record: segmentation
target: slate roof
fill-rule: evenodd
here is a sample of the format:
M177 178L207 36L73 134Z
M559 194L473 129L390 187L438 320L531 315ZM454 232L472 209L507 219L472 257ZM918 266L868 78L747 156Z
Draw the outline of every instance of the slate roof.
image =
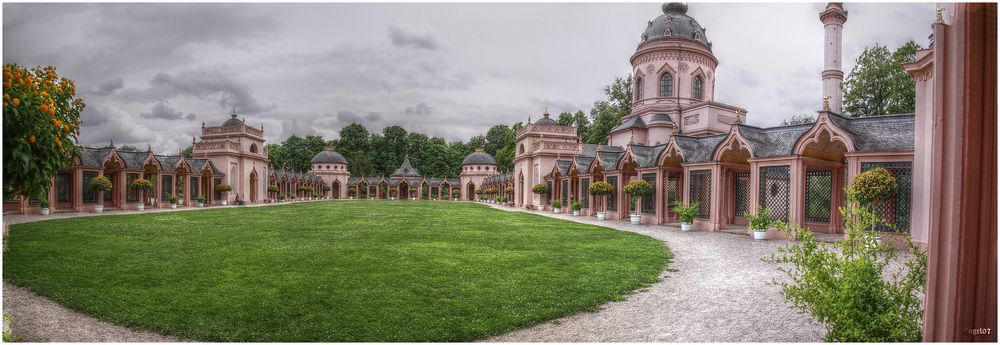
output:
M379 183L382 179L383 178L377 177L365 177L364 179L367 184L375 184Z
M687 15L687 5L682 3L665 3L662 7L664 14L659 16L648 23L641 38L641 44L647 41L660 39L679 38L701 42L710 48L711 46L705 34L705 29L693 18ZM668 36L667 29L671 30ZM696 39L696 32L698 35Z
M553 120L549 117L550 115L546 112L541 119L535 121L534 124L539 125L559 125L558 121Z
M460 165L480 164L493 165L497 164L494 158L489 154L485 152L477 151L466 156Z
M404 160L398 169L389 176L394 177L421 177L420 173L416 169L412 167L408 155L404 155Z
M108 148L98 148L80 147L80 160L81 166L86 167L101 167L104 159L112 149Z
M684 163L700 163L712 161L712 154L717 146L729 135L727 134L719 134L715 135L702 137L693 137L681 135L674 135L673 137L684 158Z
M671 118L668 114L661 113L657 113L652 116L649 122L649 124L664 122L669 123L673 123L672 119Z
M360 177L349 177L347 180L347 184L350 185L356 185L363 179Z
M141 152L133 152L117 151L124 161L127 169L142 169L147 158L149 153L145 151Z
M624 150L622 151L613 152L603 151L597 151L597 155L596 157L603 171L613 171L617 170L617 165L620 160L625 154Z
M801 136L813 126L813 123L795 125L766 128L767 129L740 124L738 128L741 135L747 140L753 151L752 153L754 158L760 158L792 156L795 144Z
M574 158L577 168L577 173L585 174L589 172L589 168L595 158L594 156L589 156L579 155Z
M905 152L914 150L915 128L915 114L889 115L856 118L846 118L832 113L829 118L839 127L848 132L855 145L855 152Z
M573 162L572 160L557 160L555 165L558 169L560 177L561 176L565 176L569 175L569 169Z
M460 186L461 184L460 179L454 178L448 178L446 180L450 186Z
M326 163L347 164L346 159L339 153L330 149L326 149L318 153L312 158L311 163Z
M161 171L165 173L171 173L176 172L176 168L179 162L183 157L179 155L153 155L159 162L161 167Z
M639 145L634 144L629 146L636 163L639 168L648 168L657 166L657 162L660 155L665 149L667 145L663 144L653 146Z
M595 157L597 151L616 152L623 152L624 148L616 146L605 145L587 144L581 144L581 149L582 151L580 155L584 156Z
M635 116L624 121L619 125L611 129L610 132L614 132L626 129L634 128L637 129L647 128L646 123L642 120L641 116Z

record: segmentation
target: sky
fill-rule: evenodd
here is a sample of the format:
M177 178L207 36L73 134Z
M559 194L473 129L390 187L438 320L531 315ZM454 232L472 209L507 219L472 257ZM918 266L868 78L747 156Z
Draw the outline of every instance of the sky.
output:
M3 4L3 62L27 66L50 65L77 83L77 94L88 104L82 115L80 145L129 144L169 154L187 147L202 125L214 126L226 120L233 109L253 127L263 126L268 143L280 142L291 135L317 134L334 140L342 127L356 121L374 132L392 124L452 141L483 134L492 126L539 118L543 112L589 112L593 102L604 98L603 87L631 70L628 62L648 21L662 14L661 3L454 3L158 4ZM823 27L818 18L824 3L690 3L688 13L704 26L718 62L715 100L748 109L748 124L769 127L797 114L813 114L822 107L821 84ZM844 29L844 71L849 72L865 47L879 44L894 49L911 39L926 47L934 14L934 3L847 3L848 19Z

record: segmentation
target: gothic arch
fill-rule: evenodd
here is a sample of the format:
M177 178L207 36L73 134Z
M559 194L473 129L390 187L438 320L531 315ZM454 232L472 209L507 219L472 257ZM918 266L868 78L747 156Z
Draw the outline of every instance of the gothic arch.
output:
M712 156L714 161L723 161L723 154L731 150L746 150L749 154L749 158L755 157L753 150L746 139L742 137L742 136L737 129L737 126L733 126L728 136L716 146Z
M847 152L853 152L855 148L853 141L846 131L836 126L833 122L829 120L829 115L822 113L818 116L812 128L806 132L798 139L793 151L793 154L802 155L808 145L818 143L822 133L828 134L830 142L839 142L847 148Z

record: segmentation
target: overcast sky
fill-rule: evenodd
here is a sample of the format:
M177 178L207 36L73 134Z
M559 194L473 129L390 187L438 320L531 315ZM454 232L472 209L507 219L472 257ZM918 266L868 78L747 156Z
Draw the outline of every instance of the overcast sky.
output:
M254 127L264 126L268 142L278 142L291 135L319 134L331 139L350 122L360 122L373 131L394 124L454 141L485 133L490 126L538 118L547 106L550 112L589 110L594 101L603 98L602 87L630 70L629 61L649 20L661 14L660 3L614 4L8 4L3 5L3 63L56 66L60 73L76 81L78 95L86 99L81 144L102 145L113 139L116 144L151 145L159 152L175 152L189 144L203 122L216 126L227 118L233 106ZM688 13L705 26L718 61L716 100L746 108L750 125L773 125L796 114L813 113L821 107L822 25L817 18L824 4L747 4L691 3ZM934 4L849 4L844 40L846 73L864 48L879 43L894 49L910 39L926 47L934 12Z

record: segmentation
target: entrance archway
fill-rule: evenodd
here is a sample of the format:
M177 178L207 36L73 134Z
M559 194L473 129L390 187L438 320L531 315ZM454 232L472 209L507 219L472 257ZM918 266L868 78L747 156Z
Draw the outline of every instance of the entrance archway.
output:
M474 183L470 182L469 182L466 188L466 196L467 194L466 200L473 201L475 200L475 187Z
M331 189L331 198L335 199L339 199L340 195L340 190L341 186L339 181L335 180L332 184Z
M815 133L817 134L802 146L800 154L804 157L805 173L799 179L797 185L802 186L799 190L804 192L802 202L797 209L796 214L804 220L805 226L816 231L825 231L833 233L839 233L842 227L838 210L844 203L844 191L846 183L846 154L849 150L843 141L833 137L825 127Z
M721 169L722 187L719 195L720 199L721 217L720 223L724 226L733 225L747 225L743 214L751 210L751 172L749 161L751 154L749 147L735 136L731 136L729 140L722 146L715 158L721 163Z
M255 169L253 169L250 174L249 182L250 192L250 203L256 203L258 199L257 192L258 187L257 186L258 182L257 173Z
M675 146L671 146L664 155L660 163L663 178L662 181L664 192L662 198L662 210L661 214L663 215L662 223L667 224L674 222L679 222L679 216L673 211L672 204L683 201L684 187L683 158Z

